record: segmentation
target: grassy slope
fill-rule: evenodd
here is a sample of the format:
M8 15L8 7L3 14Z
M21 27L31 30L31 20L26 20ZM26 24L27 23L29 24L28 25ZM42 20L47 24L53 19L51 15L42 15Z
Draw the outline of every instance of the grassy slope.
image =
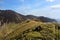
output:
M18 37L19 35L22 34L25 30L27 30L27 29L32 29L38 27L38 26L41 26L43 28L43 30L39 32L30 32L27 34L27 37L35 36L34 35L37 36L40 35L41 38L41 35L43 35L44 34L44 38L46 36L46 34L43 33L47 33L47 35L51 35L51 33L47 33L49 29L49 31L52 31L54 35L55 34L55 25L53 23L42 23L42 22L36 22L36 21L33 21L32 20L28 22L26 21L20 24L14 24L13 22L12 24L8 24L8 25L6 25L6 27L8 26L8 28L7 27L5 31L2 31L6 33L5 36L3 36L3 40L10 40L12 38L16 37L16 36ZM9 26L11 26L9 27ZM42 33L40 34L40 33ZM0 35L1 36L1 34ZM5 31L6 31L6 32ZM3 35L3 34L2 35ZM52 37L53 37L53 36Z
M6 36L6 38L11 38L17 36L22 32L33 27L37 26L38 24L38 22L31 21L31 22L25 24L19 25L21 27L19 27L11 33ZM32 24L33 24L33 25L32 26Z

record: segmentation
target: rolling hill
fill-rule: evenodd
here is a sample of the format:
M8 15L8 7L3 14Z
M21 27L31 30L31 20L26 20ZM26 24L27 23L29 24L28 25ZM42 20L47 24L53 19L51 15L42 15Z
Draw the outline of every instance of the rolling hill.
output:
M3 37L1 38L1 40L26 40L27 39L27 40L30 40L31 39L32 40L33 37L33 40L35 40L36 37L36 40L40 39L39 40L41 39L41 40L45 39L45 40L47 40L48 37L50 40L52 40L56 38L57 39L57 36L56 35L58 35L57 33L58 33L58 29L57 28L60 27L58 24L52 23L50 21L49 23L37 22L33 20L29 20L29 22L28 21L23 22L22 24L16 24L14 26L16 25L18 25L15 27L15 29L10 32L8 31L6 32L5 36L3 35ZM8 24L7 26L9 26ZM11 25L12 23L10 24ZM5 31L6 31L6 28ZM57 26L58 25L58 26ZM13 27L13 26L12 26ZM9 29L8 29L9 30ZM56 34L56 35L55 35ZM26 38L27 37L27 38Z
M0 40L60 40L60 24L55 21L57 20L49 18L48 17L40 16L39 17L31 15L23 15L11 10L0 10L0 26L3 28L0 28Z

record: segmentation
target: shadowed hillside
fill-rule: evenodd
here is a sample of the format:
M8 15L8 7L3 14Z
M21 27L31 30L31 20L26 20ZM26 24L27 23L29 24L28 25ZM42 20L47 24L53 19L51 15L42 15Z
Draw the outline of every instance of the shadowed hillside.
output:
M56 22L56 20L45 17L42 16L40 17L35 16L31 15L22 15L14 11L10 10L0 10L0 20L1 24L12 22L17 23L19 23L28 19L33 20L33 19L37 19L38 21L47 22Z
M39 16L41 17L30 15L25 16L29 19L37 19L38 21L47 22L58 22L54 19L48 18L49 17Z
M22 15L14 11L10 10L0 10L0 20L2 24L5 23L14 22L15 23L19 23L27 19Z

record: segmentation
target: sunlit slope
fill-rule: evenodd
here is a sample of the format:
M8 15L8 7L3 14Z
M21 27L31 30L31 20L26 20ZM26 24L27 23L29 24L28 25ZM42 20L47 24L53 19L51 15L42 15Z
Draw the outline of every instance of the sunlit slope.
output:
M28 28L29 30L32 31L32 33L34 33L34 34L37 33L37 35L40 33L40 35L42 35L42 36L39 37L45 37L50 35L53 35L51 36L51 39L52 37L54 38L54 34L55 34L55 25L53 23L42 23L42 22L32 21L32 20L31 21L28 21L20 25L17 25L16 29L10 33L5 36L3 39L5 39L5 40L11 40L11 39L14 39L16 37L20 36L22 33L27 30L28 31ZM33 31L35 28L38 28L41 27L42 29L41 31L39 30L40 32L33 32ZM29 32L28 34L31 34L31 32ZM49 32L49 31L52 31L52 33ZM46 34L48 34L46 35ZM43 35L45 35L43 36ZM35 30L36 31L36 30ZM28 35L27 35L28 36Z
M39 22L31 21L29 22L21 25L17 25L20 27L16 28L16 30L15 30L11 33L6 35L6 39L9 39L19 35L20 34L24 31L31 28L36 27L39 25Z

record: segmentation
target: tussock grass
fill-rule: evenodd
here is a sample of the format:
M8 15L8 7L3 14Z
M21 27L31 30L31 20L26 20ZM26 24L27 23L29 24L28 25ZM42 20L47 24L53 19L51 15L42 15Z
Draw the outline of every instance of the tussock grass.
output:
M39 39L46 39L47 40L49 38L51 40L55 39L55 38L57 39L55 40L60 39L60 34L60 30L58 30L58 27L60 27L60 24L54 23L49 22L49 23L38 22L36 21L30 20L28 21L27 19L27 21L20 23L17 24L13 23L6 24L5 23L4 28L1 29L0 34L0 39L3 40L19 40L17 39L21 40L25 40L28 39L29 40L33 40L31 39L35 40L36 37L36 40ZM36 31L36 28L40 29L38 28L41 27L43 29L41 30ZM58 36L59 38L57 38ZM35 31L34 32L34 30L35 30Z

